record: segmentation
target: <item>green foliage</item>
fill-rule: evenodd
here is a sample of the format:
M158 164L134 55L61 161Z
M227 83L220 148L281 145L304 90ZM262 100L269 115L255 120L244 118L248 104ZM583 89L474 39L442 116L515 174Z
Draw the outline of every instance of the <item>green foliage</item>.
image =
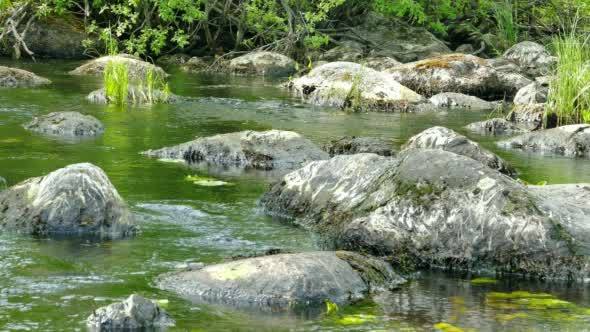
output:
M503 52L518 42L520 34L517 20L518 14L518 7L513 5L512 0L505 0L494 5L494 16L497 28L497 37L499 44L497 47Z
M549 110L557 114L560 124L583 123L590 123L590 46L588 43L588 36L579 35L573 32L553 38L553 45L555 53L558 58L554 79L551 85L548 97Z
M127 65L124 63L113 61L109 61L104 70L104 86L106 98L112 103L119 105L126 104L128 99L129 73Z

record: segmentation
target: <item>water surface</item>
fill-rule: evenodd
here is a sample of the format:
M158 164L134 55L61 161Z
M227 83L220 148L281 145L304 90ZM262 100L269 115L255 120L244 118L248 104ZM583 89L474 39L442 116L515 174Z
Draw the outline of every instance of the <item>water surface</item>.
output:
M0 234L0 330L32 330L55 331L84 330L84 320L94 309L135 293L167 302L166 308L176 320L178 330L203 331L335 331L342 330L375 331L385 330L428 331L441 321L466 330L497 331L549 330L570 331L585 330L590 322L590 306L587 287L578 285L550 284L519 280L475 284L470 281L476 275L452 275L440 273L424 273L398 291L367 302L341 309L337 314L312 317L281 313L271 315L207 305L195 305L154 287L155 277L187 262L217 263L237 255L247 255L275 248L293 251L318 250L313 235L299 228L272 220L258 213L256 202L273 179L258 172L246 172L203 167L196 169L146 158L138 154L143 150L182 143L195 137L245 130L283 129L299 132L319 144L344 135L374 136L390 140L398 148L411 136L434 125L442 125L466 134L512 163L525 181L556 183L590 182L590 161L534 155L497 149L493 138L467 134L462 127L468 123L489 117L487 113L458 111L417 114L351 114L332 109L309 106L291 98L278 85L278 81L215 75L193 75L172 71L170 84L174 93L192 98L183 104L121 109L117 107L88 104L83 97L100 86L100 79L66 75L79 63L58 61L35 63L13 63L4 59L3 64L16 65L50 78L54 83L44 89L0 89L0 174L10 186L30 177L42 175L72 163L90 162L102 168L131 207L144 232L132 239L101 242L82 239L59 240ZM55 111L77 111L95 116L105 124L106 131L103 137L78 142L66 141L27 132L21 126L33 117ZM556 301L539 303L526 298L497 301L493 292L510 293L514 291L551 294ZM184 179L189 175L214 176L233 185L218 187L200 187Z

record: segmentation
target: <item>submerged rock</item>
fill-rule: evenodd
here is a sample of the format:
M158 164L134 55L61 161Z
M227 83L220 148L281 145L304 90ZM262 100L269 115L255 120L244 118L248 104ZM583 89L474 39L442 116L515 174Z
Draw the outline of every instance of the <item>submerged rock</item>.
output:
M361 250L380 255L386 255L404 265L473 269L487 269L503 272L515 272L538 277L584 280L589 277L588 260L590 244L587 202L583 203L586 209L580 209L581 201L556 200L553 206L547 204L552 194L547 190L547 198L541 198L537 192L473 159L443 150L409 149L400 153L397 158L382 157L372 154L360 154L349 156L337 156L329 160L313 162L287 175L260 199L262 206L271 214L291 218L298 224L313 230L341 249ZM565 211L578 211L570 215Z
M244 259L221 264L211 265L199 270L163 275L157 284L160 288L171 291L192 300L219 303L241 307L256 307L264 310L289 309L323 306L328 301L341 305L349 304L366 298L369 294L382 289L392 289L406 281L393 271L390 265L377 259L350 252L307 252L294 254L282 254Z
M31 72L21 69L0 66L0 87L14 88L21 87L35 87L49 84L52 82L45 78L38 76Z
M408 149L418 148L425 149L439 149L451 152L471 158L480 162L485 165L502 173L512 176L516 175L514 168L496 155L482 148L478 143L474 142L450 129L443 127L437 126L428 129L410 138L403 148Z
M314 68L309 74L291 81L288 86L293 94L312 104L364 111L413 111L416 103L421 103L425 101L422 96L403 86L396 81L389 75L355 63L345 62L333 62Z
M330 154L330 156L341 155L347 155L361 153L373 153L384 156L390 156L396 154L392 147L391 143L380 139L368 137L363 137L347 136L338 139L332 140L322 148Z
M159 90L157 89L150 92L145 88L131 85L128 85L127 103L136 105L157 104L167 104L176 103L181 101L181 97L173 94L168 91ZM97 104L107 104L116 102L115 100L111 100L111 98L107 97L105 88L101 88L90 93L86 98L89 102Z
M161 68L157 66L133 56L125 54L119 54L121 55L108 56L104 56L90 61L69 72L72 75L94 75L96 76L103 75L105 69L110 62L123 63L127 65L129 78L142 80L147 74L150 71L157 75L164 77L168 74Z
M503 54L503 58L513 62L520 67L521 72L531 77L543 76L548 74L556 63L556 57L552 56L545 47L537 43L529 41L524 41L513 46Z
M117 237L132 234L136 229L126 205L106 175L100 168L87 163L69 165L50 173L45 176L28 179L0 193L0 231L9 231L37 235L59 234L72 235L92 234L108 237Z
M90 137L99 136L104 133L104 126L99 120L92 116L83 114L76 112L54 112L39 117L35 117L32 121L24 125L24 128L31 131L44 134L68 137Z
M459 93L448 92L444 93L440 93L431 97L429 100L434 106L442 108L456 108L474 110L480 111L481 110L492 110L500 106L498 103L490 102L481 99L477 97L467 95Z
M486 120L477 122L469 124L465 128L472 132L477 133L483 135L509 135L526 132L526 129L514 123L503 118L494 118Z
M540 153L563 155L569 157L590 157L590 125L569 125L551 129L541 130L525 134L502 141L498 143L502 147L525 150Z
M236 74L271 76L287 76L296 72L296 63L293 59L278 53L261 51L259 52L252 52L242 56L232 59L229 63L229 70Z
M515 96L513 103L516 104L539 104L546 103L548 95L549 89L549 83L545 80L540 81L536 81L520 89Z
M172 54L164 55L160 57L155 62L163 66L180 66L186 64L191 58L191 56L186 54L180 53L176 54Z
M202 162L226 166L233 166L243 168L251 168L267 170L284 169L291 169L299 167L308 161L328 159L328 154L320 149L313 143L295 132L274 130L264 131L265 132L247 131L218 135L202 138L175 146L154 150L149 150L142 153L146 156L169 159L180 159L190 163Z
M490 99L502 97L506 94L513 94L517 92L513 87L502 84L495 69L488 64L485 60L473 55L457 54L448 54L401 65L387 70L386 72L391 74L393 78L403 85L423 95L430 96L445 92L455 92Z
M1 191L7 188L7 182L5 178L4 180L4 178L0 176L0 191Z
M164 328L174 326L175 324L174 320L167 314L165 310L161 309L158 304L151 300L146 299L138 295L134 294L122 302L114 303L96 310L88 317L86 322L89 328L93 331L116 331L143 330L151 328Z

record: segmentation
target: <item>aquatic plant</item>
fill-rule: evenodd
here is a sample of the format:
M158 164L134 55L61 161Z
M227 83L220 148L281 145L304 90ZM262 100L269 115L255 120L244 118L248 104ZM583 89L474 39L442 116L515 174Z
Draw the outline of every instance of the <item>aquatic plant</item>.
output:
M104 70L104 82L105 96L110 103L121 105L126 103L128 99L129 79L129 69L125 63L114 61L109 61Z
M479 278L475 278L470 281L472 285L480 285L491 284L495 284L499 281L497 279L485 277L481 277Z
M231 185L233 184L223 181L214 178L195 175L190 175L185 177L185 180L193 183L200 186L212 187L219 186L224 186Z
M549 110L557 114L559 125L581 123L590 123L590 48L588 44L588 40L589 36L585 36L577 34L575 28L570 32L553 38L553 48L558 59L554 75L553 82L550 87L548 98Z

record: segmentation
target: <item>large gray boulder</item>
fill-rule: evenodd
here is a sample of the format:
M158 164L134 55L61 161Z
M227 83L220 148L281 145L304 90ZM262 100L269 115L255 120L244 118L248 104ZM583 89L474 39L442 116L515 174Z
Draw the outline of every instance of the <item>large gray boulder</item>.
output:
M547 80L533 82L526 86L518 90L514 98L513 103L516 104L520 104L524 105L529 104L539 104L546 103L548 95L549 89L549 85Z
M0 193L0 232L13 232L37 235L76 235L89 234L107 237L118 237L133 234L136 229L129 211L126 205L106 175L100 168L87 163L69 165L50 173L45 176L28 179L5 190Z
M281 170L297 168L309 161L328 159L329 155L313 143L295 132L274 130L264 131L265 132L245 131L201 138L175 146L142 152L144 155L164 159L174 159L183 160L190 163L198 163L202 162L226 166L233 166L243 168L250 168L266 170Z
M473 96L466 95L461 93L449 92L444 92L432 96L429 100L435 107L443 108L464 109L477 111L488 110L493 110L499 107L501 105L498 103L486 101L477 97Z
M0 66L0 87L8 88L27 87L34 87L51 84L51 81L45 78L38 76L31 72L21 69Z
M347 155L361 153L373 153L384 156L391 156L395 154L391 143L384 140L370 137L363 137L347 136L341 138L335 139L323 146L323 149L328 152L330 156L341 155Z
M69 72L72 75L86 75L99 76L103 75L104 71L108 64L113 62L126 64L128 68L128 74L130 78L138 80L144 79L149 71L151 71L156 75L163 77L168 75L162 68L133 56L125 54L118 54L120 55L105 56L91 60Z
M570 157L590 157L590 125L570 125L549 129L536 131L507 139L497 143L502 147L535 152L542 154L555 154Z
M537 43L529 41L524 41L513 46L503 54L503 58L513 62L520 67L521 72L531 77L535 77L544 76L550 73L550 72L557 61L556 57L552 56L545 47Z
M390 75L372 69L359 64L348 62L332 62L315 68L306 75L289 82L288 86L291 92L305 101L316 105L329 106L362 111L412 111L414 105L425 101L422 96L400 84Z
M114 303L96 310L88 317L86 321L87 325L91 331L101 332L112 331L142 331L150 329L164 329L175 325L174 320L155 302L134 294L122 302Z
M491 66L496 70L500 83L504 86L509 87L510 91L517 91L522 88L532 83L534 81L527 77L521 72L521 68L513 62L505 58L499 57L500 58L486 59L487 64Z
M370 56L359 62L367 67L371 68L378 71L382 71L401 65L402 63L395 59L390 57L376 56Z
M72 138L79 137L93 137L102 135L104 132L104 126L99 120L92 116L83 114L76 112L53 112L46 115L36 117L30 122L24 125L24 128L31 131L45 134Z
M199 270L168 274L161 277L158 283L159 287L176 293L183 297L196 301L212 302L241 307L254 307L264 310L280 310L324 306L326 300L342 306L364 299L373 292L395 288L405 280L394 272L389 264L377 259L350 252L308 252L294 254L281 254L244 259L221 264L211 265Z
M465 128L470 131L482 135L493 135L491 136L510 135L517 134L526 132L527 130L521 126L515 123L504 118L493 118L486 120L472 123L466 126Z
M439 93L448 92L456 92L488 99L500 99L505 95L513 95L518 90L501 82L495 69L483 59L473 55L457 54L448 54L409 63L385 70L397 81L403 85L425 96L432 96Z
M496 155L482 148L479 144L452 130L444 127L437 126L424 130L424 131L410 138L402 149L439 149L451 152L474 159L489 167L507 175L512 176L516 175L515 169L506 162Z
M368 48L372 50L370 55L391 57L399 60L403 62L409 62L419 60L433 56L452 52L443 42L438 39L425 28L412 26L404 22L387 18L374 12L370 12L365 16L358 19L362 19L362 24L352 28L350 35L354 40L358 40L359 35Z
M296 223L315 231L339 248L366 251L390 257L400 264L409 265L470 269L487 269L500 272L513 272L538 277L584 280L589 277L590 229L587 200L556 200L554 206L548 203L552 196L549 190L544 198L518 181L504 175L473 159L443 150L411 149L400 153L396 159L369 154L338 156L326 161L313 162L283 177L260 201L269 214L291 218Z
M249 53L231 60L228 65L230 72L237 74L270 76L287 76L296 72L296 62L292 59L284 55L274 52L259 51Z

